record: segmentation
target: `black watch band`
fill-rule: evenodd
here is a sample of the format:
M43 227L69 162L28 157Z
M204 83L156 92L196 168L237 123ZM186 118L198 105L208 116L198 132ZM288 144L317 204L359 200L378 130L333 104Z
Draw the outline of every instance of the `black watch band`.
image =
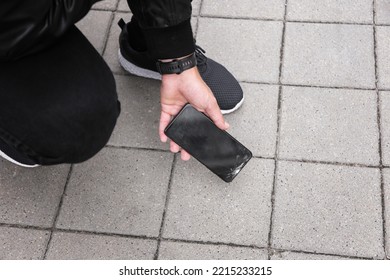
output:
M186 70L187 70L196 66L197 64L195 53L193 53L193 54L187 57L180 59L176 59L170 62L163 62L159 61L156 63L157 69L160 74L179 74Z

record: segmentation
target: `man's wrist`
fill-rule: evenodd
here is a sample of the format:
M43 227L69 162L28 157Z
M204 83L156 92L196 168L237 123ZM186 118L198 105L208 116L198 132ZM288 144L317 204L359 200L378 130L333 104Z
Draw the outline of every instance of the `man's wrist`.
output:
M158 60L156 64L158 72L163 75L168 74L181 74L182 72L195 67L197 66L197 62L196 58L195 53L182 57L173 59L166 59Z

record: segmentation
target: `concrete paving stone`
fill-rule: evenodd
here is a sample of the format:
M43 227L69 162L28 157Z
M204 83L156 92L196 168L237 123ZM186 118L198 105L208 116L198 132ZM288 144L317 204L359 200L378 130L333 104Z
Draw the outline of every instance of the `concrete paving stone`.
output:
M44 254L48 238L49 238L49 232L47 231L36 230L15 228L5 227L0 227L0 260L21 260L42 259Z
M372 0L342 0L344 1L336 0L289 0L288 3L287 16L287 20L308 21L333 22L369 23L373 23L373 7Z
M298 87L283 87L282 101L279 156L282 158L353 163L379 165L379 134L377 122L377 97L375 91L361 90L331 89Z
M376 5L376 24L390 24L390 0L377 0L375 1Z
M284 52L284 60L282 70L282 83L289 84L313 85L322 86L343 87L366 88L375 88L375 82L373 30L372 26L339 24L286 23L286 28Z
M96 11L92 10L80 21L76 24L77 26L92 44L99 53L102 54L105 42L106 34L108 30L110 22L111 14L113 13L106 11Z
M322 255L306 253L301 253L285 251L283 252L276 252L271 256L271 260L351 260L351 258L342 257L329 255Z
M275 196L273 223L272 247L276 249L307 251L315 253L346 255L355 257L384 258L381 199L380 178L380 169L291 162L278 162L277 182Z
M202 0L192 0L192 15L196 16L199 15L200 11L201 4Z
M112 11L116 9L118 0L102 0L104 1L100 1L94 4L92 8L94 9L103 10L110 10Z
M39 167L31 169L20 167L0 158L0 223L18 224L36 226L51 227L64 189L69 169L69 165L61 165L53 167Z
M127 0L119 0L119 2L118 6L117 11L127 12L131 12L130 11Z
M381 121L382 153L382 158L383 164L389 166L390 164L390 110L390 92L380 92L380 101L381 117Z
M152 260L157 247L157 241L132 238L106 236L102 236L89 234L81 234L56 232L53 236L48 250L47 259L64 260L92 260L100 259L113 260Z
M201 15L206 16L212 16L235 17L255 18L268 19L274 19L283 20L284 16L285 6L285 0L275 0L271 1L267 0L244 0L240 1L228 0L221 0L217 1L211 0L204 0L203 2Z
M377 52L377 56L378 78L378 87L381 89L390 89L390 26L380 26L376 28Z
M279 76L280 54L283 22L263 21L255 21L232 19L200 18L197 35L197 43L207 51L206 55L211 58L224 65L227 69L231 71L235 77L241 81L264 82L277 83Z
M119 12L121 13L116 13L113 21L108 39L106 49L103 56L105 60L110 67L113 72L119 74L128 74L120 65L118 61L119 37L121 30L117 23L122 17L126 23L131 20L132 14L130 13L125 13ZM197 18L191 17L191 23L195 35L197 23Z
M173 156L169 153L149 151L117 149L113 148L106 148L89 161L75 166L66 193L56 227L61 228L137 235L158 236L163 212Z
M232 183L228 184L212 173L193 158L190 162L177 162L174 173L163 235L163 237L190 240L219 242L263 246L267 246L271 207L271 197L273 177L274 161L270 160L252 159L235 179Z
M387 254L387 257L390 258L390 168L385 168L387 169L383 169L384 183L384 196L385 210L384 215L386 230L386 242L387 246L386 250Z
M266 260L268 256L267 250L249 248L241 247L235 247L223 245L212 245L188 243L176 242L162 241L160 246L159 255L159 260L172 260L176 259L183 260L261 260Z
M277 112L279 87L277 86L247 84L242 84L245 100L243 106L237 112L225 116L225 120L230 124L230 129L227 131L250 149L255 156L274 157L275 149L277 126Z
M131 76L122 76L116 75L117 88L119 99L121 103L121 113L113 133L109 141L109 145L120 146L135 147L169 149L169 145L160 141L158 132L160 112L160 96L159 89L160 83L154 80L147 79Z

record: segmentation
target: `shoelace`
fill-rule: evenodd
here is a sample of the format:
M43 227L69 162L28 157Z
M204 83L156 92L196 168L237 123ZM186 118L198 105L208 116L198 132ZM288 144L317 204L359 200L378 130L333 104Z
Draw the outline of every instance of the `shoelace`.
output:
M198 66L202 66L202 65L206 64L207 60L207 58L204 54L207 52L199 46L197 45L195 45L195 55L197 59L197 64Z

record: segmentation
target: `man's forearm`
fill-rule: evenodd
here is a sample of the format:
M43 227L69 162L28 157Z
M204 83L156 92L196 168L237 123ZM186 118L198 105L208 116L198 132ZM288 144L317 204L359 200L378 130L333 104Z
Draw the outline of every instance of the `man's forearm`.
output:
M154 58L159 59L165 59L181 57L193 53L195 49L190 19L192 10L191 4L191 0L128 0L129 5L140 26L143 31L149 51Z

